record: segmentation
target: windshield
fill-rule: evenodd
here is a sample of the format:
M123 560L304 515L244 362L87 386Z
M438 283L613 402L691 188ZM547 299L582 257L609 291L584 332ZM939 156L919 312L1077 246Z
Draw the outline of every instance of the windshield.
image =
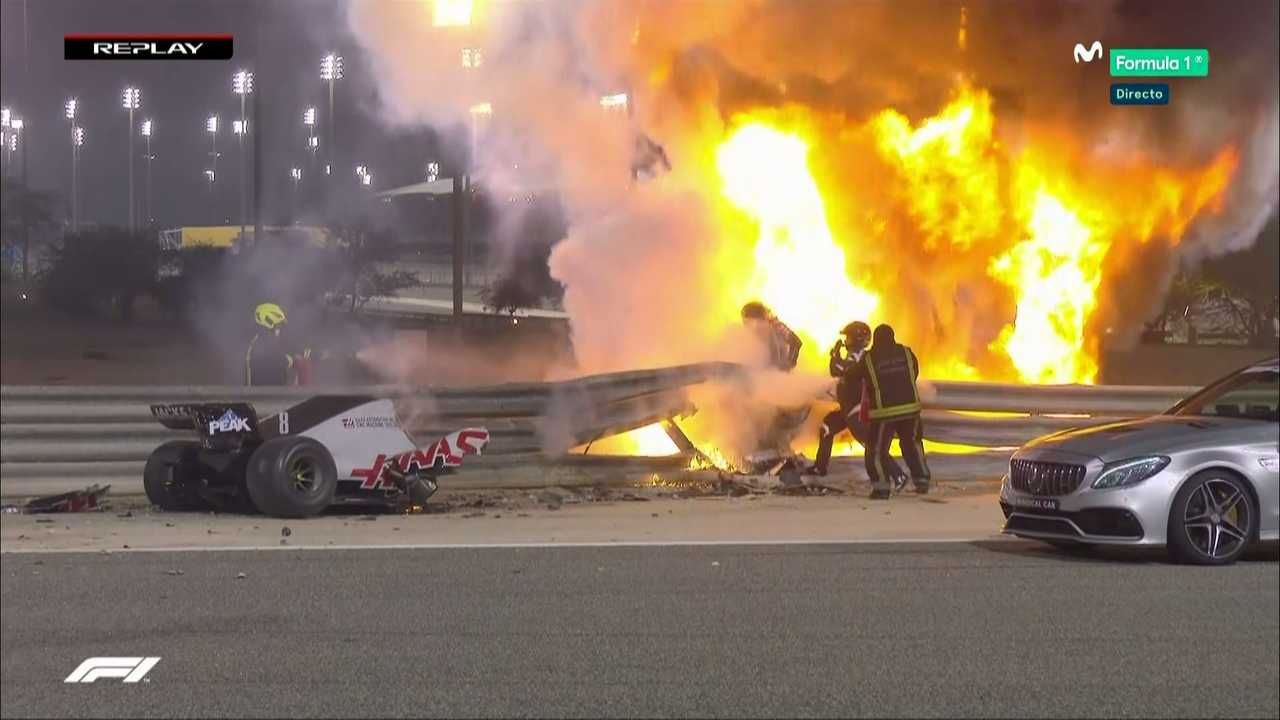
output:
M1183 401L1170 410L1169 414L1183 416L1212 416L1242 418L1274 422L1280 421L1280 371L1269 369L1257 371L1249 371L1229 377L1204 389Z

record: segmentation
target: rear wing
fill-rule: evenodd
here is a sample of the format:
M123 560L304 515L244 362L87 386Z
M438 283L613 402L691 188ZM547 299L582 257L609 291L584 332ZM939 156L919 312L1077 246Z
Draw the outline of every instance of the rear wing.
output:
M216 450L236 450L247 441L260 441L258 418L254 407L246 403L195 403L191 404L154 404L150 406L151 415L165 427L174 430L196 430L204 447Z

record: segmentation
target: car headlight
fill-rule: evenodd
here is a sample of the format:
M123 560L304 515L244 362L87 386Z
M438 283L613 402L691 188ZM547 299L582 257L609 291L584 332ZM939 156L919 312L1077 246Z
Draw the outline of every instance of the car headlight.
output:
M1127 487L1137 484L1155 475L1165 468L1170 462L1170 458L1163 456L1148 456L1111 463L1105 466L1101 474L1092 483L1092 488L1101 489Z

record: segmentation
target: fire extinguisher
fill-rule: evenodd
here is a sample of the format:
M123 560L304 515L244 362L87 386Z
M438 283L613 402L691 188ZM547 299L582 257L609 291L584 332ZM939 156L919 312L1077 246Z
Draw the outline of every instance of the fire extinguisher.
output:
M303 353L295 358L296 378L296 384L300 386L312 385L313 369L311 348L306 348Z

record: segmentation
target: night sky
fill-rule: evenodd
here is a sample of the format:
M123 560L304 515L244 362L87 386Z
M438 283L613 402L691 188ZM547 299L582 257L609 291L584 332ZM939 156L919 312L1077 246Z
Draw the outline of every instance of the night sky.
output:
M231 87L232 73L243 68L254 72L263 115L258 124L264 144L264 218L269 224L289 219L292 207L290 166L302 167L304 215L319 209L319 197L307 193L308 180L318 179L324 156L312 171L301 114L306 106L317 105L320 124L327 121L327 88L318 71L322 55L336 51L344 57L344 77L337 84L335 104L337 139L336 178L348 185L340 196L349 208L360 197L354 171L356 163L371 167L378 190L422 180L427 162L436 155L432 132L387 131L376 119L376 92L361 55L347 29L342 3L333 0L10 0L3 0L0 22L0 93L4 105L26 121L30 185L68 197L71 172L70 130L63 110L66 98L77 96L86 137L80 159L81 222L124 225L127 221L128 114L121 104L121 89L130 84L142 89L142 109L135 114L135 128L145 117L155 120L152 209L159 227L239 221L239 155L230 121L239 114L239 102ZM235 58L229 61L64 61L63 36L72 33L123 33L231 33L235 39ZM220 115L218 192L211 197L202 172L209 162L209 135L204 131L205 119L214 112ZM143 138L137 137L136 191L142 208L145 172ZM24 59L24 5L29 56ZM5 169L15 178L21 164Z

